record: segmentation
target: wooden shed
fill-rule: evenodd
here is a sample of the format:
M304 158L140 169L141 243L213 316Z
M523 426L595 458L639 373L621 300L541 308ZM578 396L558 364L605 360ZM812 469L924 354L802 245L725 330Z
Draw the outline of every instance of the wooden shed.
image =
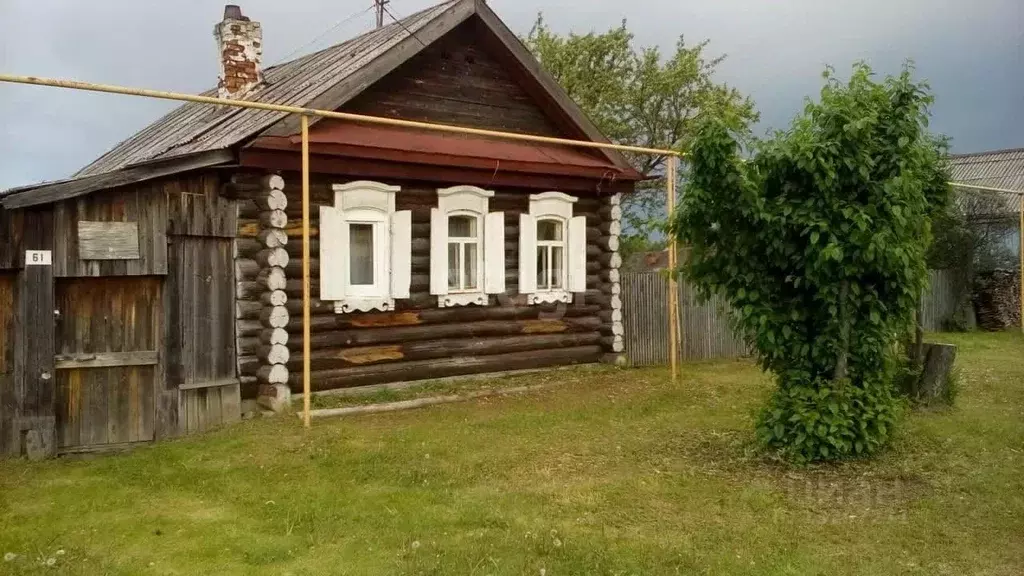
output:
M278 112L189 103L167 114L66 180L9 190L0 199L0 454L55 453L103 449L198 431L240 418L240 404L249 398L279 409L302 384L300 140L297 119ZM642 178L619 153L320 119L310 128L313 302L311 357L313 390L613 360L623 350L619 269L620 198ZM222 58L220 84L207 95L521 133L598 141L606 140L482 0L451 0L338 45L264 70L261 66L261 26L230 5L214 30Z

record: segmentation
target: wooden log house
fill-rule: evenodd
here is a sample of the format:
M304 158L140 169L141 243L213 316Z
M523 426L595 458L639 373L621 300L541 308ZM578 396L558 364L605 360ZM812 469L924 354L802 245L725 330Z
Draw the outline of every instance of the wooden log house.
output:
M239 418L242 402L253 399L279 410L302 385L301 218L299 119L275 112L188 103L129 138L67 180L8 190L0 198L0 454L57 453L105 449L197 431ZM620 198L644 177L614 152L311 118L312 311L311 358L313 391L381 383L615 360L623 348L619 275ZM598 141L606 140L482 0L451 0L338 45L264 70L260 67L261 27L230 5L214 32L222 54L220 83L209 95L496 130Z

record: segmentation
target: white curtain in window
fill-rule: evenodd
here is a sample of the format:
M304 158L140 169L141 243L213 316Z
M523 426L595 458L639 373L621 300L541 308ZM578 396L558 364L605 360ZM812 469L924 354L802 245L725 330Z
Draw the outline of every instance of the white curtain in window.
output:
M439 306L486 305L489 301L487 294L503 293L505 289L504 258L504 213L488 211L488 200L494 192L470 186L457 186L438 190L438 207L431 210L431 294L437 295Z
M528 303L571 302L571 292L586 292L586 218L582 216L573 217L572 208L577 198L558 192L546 192L530 196L530 212L520 216L520 281L519 292L528 296Z

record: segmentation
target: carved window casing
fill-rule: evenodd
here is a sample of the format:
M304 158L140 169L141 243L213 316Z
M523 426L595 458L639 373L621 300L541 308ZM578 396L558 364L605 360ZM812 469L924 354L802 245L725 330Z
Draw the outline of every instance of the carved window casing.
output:
M504 214L500 212L489 213L489 200L495 192L471 186L458 186L438 190L438 206L431 211L431 294L437 295L439 307L474 305L489 305L489 294L499 294L505 292L504 229Z
M376 182L361 181L333 186L335 197L334 206L321 206L320 211L320 300L333 301L336 313L377 310L383 311L394 310L394 299L409 298L411 273L411 211L395 211L395 197L400 188Z
M519 293L527 295L528 304L561 302L568 303L572 301L572 293L586 292L586 220L584 216L573 217L573 208L576 198L559 192L546 192L539 194L531 195L529 213L520 215L520 230Z

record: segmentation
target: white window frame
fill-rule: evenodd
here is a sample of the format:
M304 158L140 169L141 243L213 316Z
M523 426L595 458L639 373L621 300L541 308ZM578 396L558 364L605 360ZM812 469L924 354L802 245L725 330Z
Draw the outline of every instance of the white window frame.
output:
M494 192L473 186L462 185L438 190L438 206L432 210L431 227L431 293L438 297L438 307L476 305L485 306L490 304L489 294L504 293L504 216L502 212L489 213L489 199L494 196ZM449 236L450 217L467 216L476 218L476 287L454 289L449 286L448 245L455 243L460 245L460 261L465 252L466 239ZM459 285L464 284L465 262L459 272Z
M551 191L530 196L529 213L522 216L520 223L520 292L526 295L528 305L548 303L572 303L573 292L584 292L586 288L586 222L584 217L573 217L573 206L578 199L565 193ZM561 276L561 288L541 288L536 282L539 264L537 256L538 246L561 246L563 258ZM554 220L562 225L562 241L538 241L539 223L544 220ZM549 266L552 261L549 250ZM550 286L551 274L548 278Z
M535 225L538 232L536 243L537 248L545 247L550 270L546 275L548 288L541 288L538 284L537 293L554 293L566 291L568 283L568 266L567 262L568 254L568 221L560 217L544 216L535 219ZM539 240L539 231L541 223L546 221L558 223L561 233L561 240ZM562 266L558 284L558 288L553 287L555 276L552 256L556 247L561 248L562 256ZM537 261L538 273L541 266L540 259Z
M449 295L483 293L484 267L483 249L484 241L484 215L464 210L456 210L445 214L446 224L448 228L446 248L454 244L459 245L459 254L461 266L458 275L460 288L453 288L449 281L448 288ZM468 217L474 219L476 235L471 237L451 237L450 232L450 222L452 217ZM476 256L476 270L475 287L469 288L464 288L465 274L465 247L469 244L477 245ZM452 262L448 262L449 269Z
M409 261L411 217L409 211L395 212L396 195L400 188L368 180L333 185L334 206L321 206L321 252L320 257L321 299L334 302L335 313L366 312L374 310L386 311L395 310L394 298L409 298ZM351 279L350 227L354 224L370 224L373 228L373 251L374 283L370 285L353 285ZM324 230L324 226L334 226L332 230Z
M345 257L343 266L346 294L358 299L390 298L387 274L388 267L387 256L390 252L388 242L390 236L388 224L389 214L375 209L354 209L344 211L346 239L351 237L351 225L372 225L373 249L373 265L374 283L370 285L356 285L351 282L351 257ZM348 242L349 250L352 244Z

